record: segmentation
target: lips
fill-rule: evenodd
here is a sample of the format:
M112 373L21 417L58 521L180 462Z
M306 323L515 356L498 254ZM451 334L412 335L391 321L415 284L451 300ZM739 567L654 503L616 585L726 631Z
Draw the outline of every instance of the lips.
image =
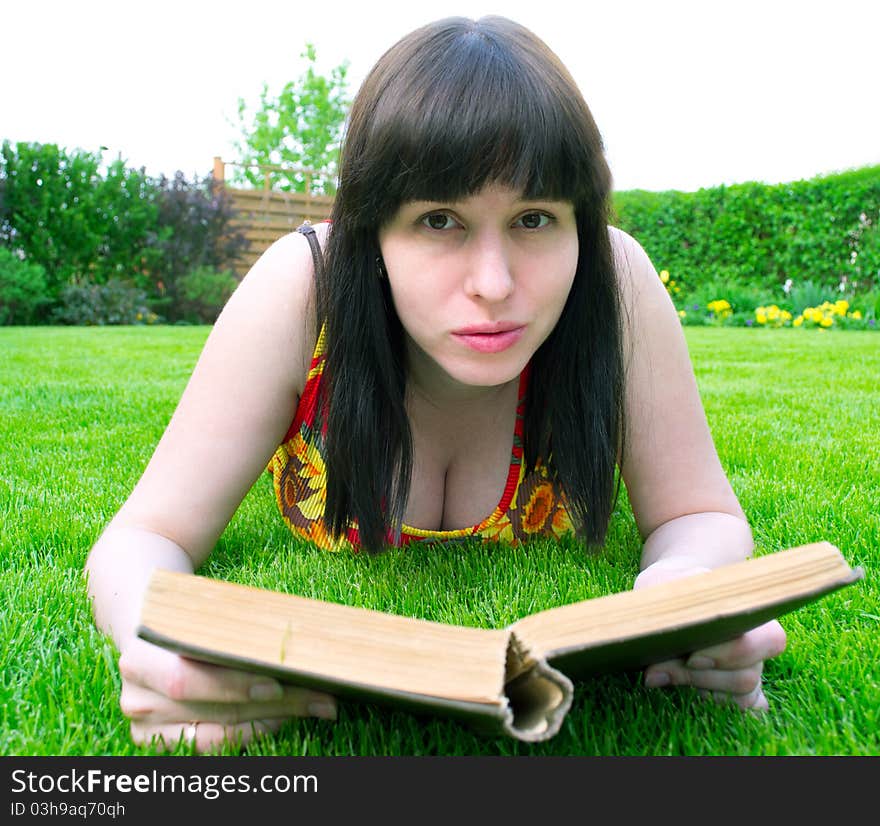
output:
M503 322L487 323L467 326L453 331L453 334L460 335L469 335L494 334L511 331L526 326L517 322Z
M476 327L462 328L470 332L455 331L452 335L460 343L472 350L483 353L496 353L504 351L515 344L522 336L526 329L524 325L514 326L508 325L495 325L487 331L487 325L480 325Z

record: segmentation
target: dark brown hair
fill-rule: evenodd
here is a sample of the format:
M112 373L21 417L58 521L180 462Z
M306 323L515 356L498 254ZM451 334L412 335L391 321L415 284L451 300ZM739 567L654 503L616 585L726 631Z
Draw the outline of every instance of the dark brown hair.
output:
M393 307L387 281L377 278L378 230L410 200L452 201L469 197L491 183L504 183L527 197L569 201L574 205L580 253L573 285L557 326L534 355L526 403L524 457L527 472L541 456L565 492L578 535L592 545L602 544L620 488L615 466L623 451L623 372L621 311L608 230L611 178L597 127L573 79L554 53L530 31L502 16L479 19L451 18L431 23L407 35L382 56L364 82L353 103L344 139L324 276L318 280L318 323L326 323L328 341L323 384L327 426L325 453L327 476L326 523L337 536L357 517L362 546L374 552L399 535L412 473L412 442L404 402L407 369L402 326Z

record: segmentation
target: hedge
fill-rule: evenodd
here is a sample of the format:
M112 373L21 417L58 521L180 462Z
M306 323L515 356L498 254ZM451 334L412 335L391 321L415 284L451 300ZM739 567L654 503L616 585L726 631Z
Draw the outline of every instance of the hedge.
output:
M880 165L805 180L773 185L752 182L702 189L696 192L629 190L614 195L615 224L638 240L658 267L669 271L691 287L707 280L735 282L765 290L771 296L788 280L808 280L826 287L856 283L866 289L879 282L880 267Z

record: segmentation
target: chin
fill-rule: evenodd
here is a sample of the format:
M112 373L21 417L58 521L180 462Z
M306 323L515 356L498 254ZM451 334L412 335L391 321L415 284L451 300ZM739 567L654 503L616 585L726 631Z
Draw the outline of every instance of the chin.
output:
M457 359L444 368L451 379L462 385L477 388L499 387L512 381L518 379L528 360L514 353L502 353L489 356L476 354L470 359Z

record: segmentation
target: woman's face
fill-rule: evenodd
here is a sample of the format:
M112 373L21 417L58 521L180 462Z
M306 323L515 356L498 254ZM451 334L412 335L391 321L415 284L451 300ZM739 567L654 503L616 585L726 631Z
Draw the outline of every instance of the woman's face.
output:
M409 355L410 379L437 401L465 400L516 379L532 355L550 334L561 314L573 282L578 258L578 240L573 204L564 201L522 200L520 194L502 185L490 185L466 200L455 202L412 202L403 205L391 221L380 230L379 241L396 310L405 330ZM499 328L505 332L486 332Z

